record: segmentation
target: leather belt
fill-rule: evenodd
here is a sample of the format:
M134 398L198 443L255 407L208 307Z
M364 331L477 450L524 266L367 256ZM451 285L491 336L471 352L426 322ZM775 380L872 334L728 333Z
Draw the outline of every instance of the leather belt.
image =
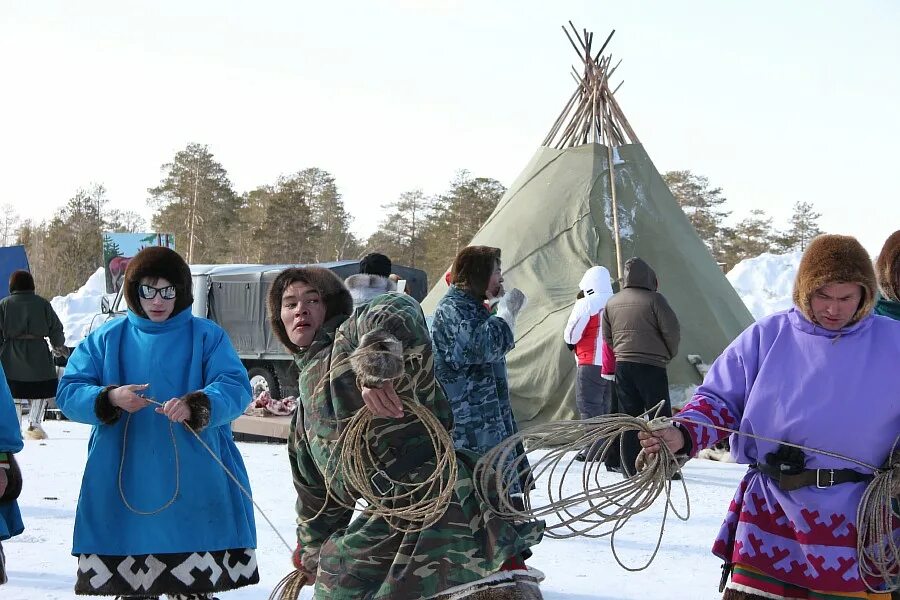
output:
M845 483L870 482L875 475L862 473L851 469L806 469L794 474L786 474L779 471L777 467L762 463L753 463L751 467L770 477L781 490L790 491L805 487L813 486L822 489Z

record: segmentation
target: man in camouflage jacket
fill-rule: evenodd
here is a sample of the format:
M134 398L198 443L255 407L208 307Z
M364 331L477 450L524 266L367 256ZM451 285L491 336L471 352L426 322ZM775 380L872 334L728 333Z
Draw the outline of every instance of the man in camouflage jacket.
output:
M355 413L365 405L377 416L368 439L369 448L386 471L395 462L433 443L417 417L403 413L399 398L413 399L431 411L449 431L453 417L447 399L433 377L431 343L420 307L407 295L395 293L382 294L354 312L350 294L337 277L325 268L288 268L275 281L268 297L273 331L293 354L300 372L298 409L293 420L287 447L297 496L298 546L293 562L315 585L315 600L376 600L424 598L443 600L450 596L470 599L540 599L536 575L498 573L507 561L539 542L543 532L543 522L513 523L501 520L476 495L471 474L476 457L457 451L459 475L447 511L437 523L420 532L405 533L393 530L383 518L363 512L351 521L353 511L328 498L326 491L326 471L331 492L348 504L359 496L332 467L341 450L337 439ZM367 365L349 360L357 349L387 339L400 344L403 376L392 381L380 374L385 368L377 358ZM428 459L396 476L404 481L422 481L435 470L433 450ZM385 412L373 409L369 399L373 391L397 402ZM492 592L497 575L506 585Z
M510 405L505 355L515 346L513 329L516 316L524 304L524 294L516 289L504 294L499 249L485 246L472 246L463 249L455 259L450 272L451 287L436 307L432 325L435 359L435 374L449 397L455 420L454 442L457 447L482 455L519 431ZM528 483L528 463L523 459L518 481L510 481L511 494L520 494ZM495 316L484 305L485 301L500 300ZM518 456L524 455L524 449L519 447ZM510 463L518 457L510 456Z

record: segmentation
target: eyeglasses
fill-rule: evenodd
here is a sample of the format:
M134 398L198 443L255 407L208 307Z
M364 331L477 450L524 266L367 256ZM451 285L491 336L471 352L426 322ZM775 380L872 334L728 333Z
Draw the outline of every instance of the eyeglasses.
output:
M172 300L176 298L176 289L174 285L167 286L162 288L158 288L144 284L138 286L138 292L140 297L147 300L151 300L156 297L157 293L161 296L162 299L168 300Z

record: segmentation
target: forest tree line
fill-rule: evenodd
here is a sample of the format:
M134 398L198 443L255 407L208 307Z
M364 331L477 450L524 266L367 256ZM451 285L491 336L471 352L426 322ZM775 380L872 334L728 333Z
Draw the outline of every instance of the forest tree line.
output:
M432 285L448 268L457 252L469 243L507 190L498 180L459 171L442 194L426 195L419 188L406 191L393 201L382 205L382 217L375 232L361 240L351 229L353 218L346 209L335 176L317 167L304 168L249 191L235 191L227 171L204 144L191 143L161 167L161 182L148 190L148 201L154 212L149 224L138 212L112 209L105 187L97 182L79 190L47 221L21 220L10 205L0 206L0 233L4 244L24 244L38 293L50 298L77 290L102 265L102 232L173 232L178 250L190 264L245 263L308 263L355 259L373 250L389 255L395 263L423 269ZM722 188L711 187L706 178L685 170L666 172L663 177L699 235L715 259L727 269L743 259L767 252L781 253L803 248L818 232L818 216L810 203L798 202L788 227L779 231L764 212L756 208L734 226L725 225L730 214Z

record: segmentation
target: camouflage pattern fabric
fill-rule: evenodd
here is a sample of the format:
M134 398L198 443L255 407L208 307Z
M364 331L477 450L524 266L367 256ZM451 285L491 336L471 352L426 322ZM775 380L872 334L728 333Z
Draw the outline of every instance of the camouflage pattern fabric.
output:
M385 330L403 343L406 371L397 388L400 397L414 399L430 409L448 429L452 426L452 412L446 397L434 379L431 343L419 305L407 295L392 293L375 298L346 321L341 317L325 323L311 346L294 357L299 370L299 406L293 421L288 449L297 496L298 540L304 569L316 574L315 595L316 600L374 600L429 597L449 588L473 582L497 571L506 559L538 543L543 533L543 522L511 523L499 519L475 495L471 474L476 456L458 451L459 475L452 501L444 517L433 527L417 533L401 533L391 529L383 519L362 512L351 523L352 511L326 500L324 475L329 459L338 451L337 440L344 426L363 403L347 358L364 334L376 330ZM376 419L368 445L385 466L417 445L432 443L419 422L412 415L399 419ZM332 491L346 501L358 496L338 478L330 482ZM432 460L404 476L410 481L424 479L435 468ZM326 509L316 518L308 522L324 505Z
M455 427L452 431L456 448L469 450L481 456L518 431L509 398L505 355L515 346L512 332L508 324L498 317L492 316L480 301L455 286L452 286L436 308L432 325L435 361L435 375L449 398L454 416ZM519 481L512 481L511 493L521 493L527 477L527 461L523 461ZM524 450L520 445L517 455L524 456ZM517 456L510 456L511 463Z

